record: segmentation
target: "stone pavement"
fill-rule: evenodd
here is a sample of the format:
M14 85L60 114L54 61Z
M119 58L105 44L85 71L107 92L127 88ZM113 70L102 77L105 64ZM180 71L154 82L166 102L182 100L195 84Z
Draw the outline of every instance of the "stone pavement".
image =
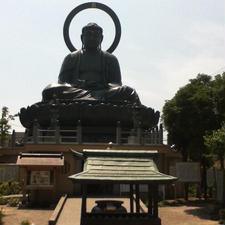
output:
M67 199L64 206L62 211L56 224L57 225L80 225L81 204L81 198L67 198ZM102 200L105 198L88 198L87 201L87 211L90 212L92 208L96 205L95 202L97 200ZM129 199L125 198L116 198L116 200L124 201L123 206L127 208L128 212L129 210Z
M204 204L189 204L175 207L159 207L159 216L161 219L163 225L218 225L218 222L210 220L210 216L209 216ZM56 225L80 225L81 202L81 198L68 198L65 204L60 217ZM91 211L92 207L95 205L95 201L100 199L96 198L87 198L87 211ZM116 200L120 200L124 202L123 206L125 207L129 213L129 199L125 198L116 198ZM142 209L143 208L143 204L141 204Z

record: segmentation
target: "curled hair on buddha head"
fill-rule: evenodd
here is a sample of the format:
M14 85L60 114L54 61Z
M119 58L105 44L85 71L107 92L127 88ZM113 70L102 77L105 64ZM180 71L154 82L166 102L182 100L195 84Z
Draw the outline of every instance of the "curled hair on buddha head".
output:
M98 24L94 23L88 23L87 25L82 28L82 34L86 32L85 31L89 30L93 30L98 31L102 36L103 30Z
M103 37L103 30L98 24L94 23L88 23L87 25L82 28L82 32L81 39L83 38L82 37L85 33L86 31L90 31L90 30L98 32L99 36L100 34L101 40L99 44L98 49L99 50L101 50L101 44ZM82 40L82 48L83 50L84 48L84 44Z

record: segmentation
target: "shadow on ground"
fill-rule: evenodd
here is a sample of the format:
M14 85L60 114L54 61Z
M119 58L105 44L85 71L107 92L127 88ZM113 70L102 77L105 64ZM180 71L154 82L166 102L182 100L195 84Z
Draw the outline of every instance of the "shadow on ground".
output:
M184 210L185 213L195 216L199 217L201 219L206 219L210 220L211 218L210 214L208 214L206 208L204 207L197 207L199 208L191 209Z
M217 220L218 218L218 205L213 201L207 200L197 199L186 201L183 199L176 199L178 200L174 200L164 201L159 203L159 206L164 207L175 207L186 206L187 208L188 209L184 210L184 213L195 216L201 219L212 220Z
M216 220L218 219L218 206L214 201L200 200L197 200L193 201L188 201L183 205L186 205L188 207L195 207L193 210L193 208L185 210L184 209L184 213L198 217L201 219Z

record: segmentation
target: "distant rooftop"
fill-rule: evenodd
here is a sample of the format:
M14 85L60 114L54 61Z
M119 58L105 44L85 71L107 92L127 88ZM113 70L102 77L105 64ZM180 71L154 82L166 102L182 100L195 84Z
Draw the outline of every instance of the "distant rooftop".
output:
M61 154L53 154L35 153L20 153L17 159L17 163L16 164L20 166L63 166L64 164L64 156Z

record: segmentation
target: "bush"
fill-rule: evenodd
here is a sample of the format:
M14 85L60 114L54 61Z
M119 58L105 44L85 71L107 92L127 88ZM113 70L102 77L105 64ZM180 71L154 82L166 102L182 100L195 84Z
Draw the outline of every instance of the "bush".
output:
M4 182L0 184L0 195L9 195L10 193L9 185L8 182Z
M21 187L19 183L20 182L14 181L10 182L4 182L0 184L0 195L4 195L19 194L21 193Z
M3 223L3 219L1 218L3 218L3 214L1 208L0 210L0 225L1 225L5 224Z
M198 193L198 184L189 184L188 193L189 196L192 197L197 197Z
M27 220L25 220L21 222L20 225L31 225L31 223Z
M8 201L9 206L14 207L18 206L20 202L20 199L18 198L10 198Z
M7 199L5 198L2 197L4 196L0 196L0 205L4 205L7 204Z
M20 183L16 181L12 181L14 182L11 182L11 188L10 186L11 190L11 194L21 194L22 193L22 189Z

